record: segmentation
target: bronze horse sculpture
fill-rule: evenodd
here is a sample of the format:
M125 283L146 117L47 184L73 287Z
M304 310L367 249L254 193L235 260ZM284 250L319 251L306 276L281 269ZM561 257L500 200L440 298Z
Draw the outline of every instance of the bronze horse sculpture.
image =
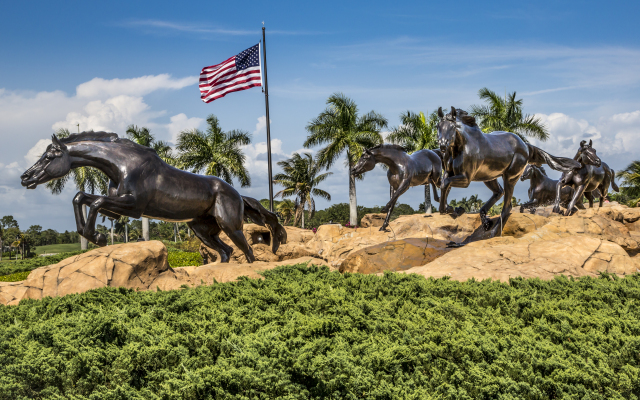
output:
M528 191L529 201L520 205L520 213L525 209L529 209L531 213L535 212L536 207L542 207L554 204L556 196L556 190L558 181L547 176L543 167L539 167L532 164L528 164L520 178L521 181L530 180L530 187ZM573 188L569 186L564 186L561 192L561 205L566 207L572 199L574 192ZM582 209L586 209L581 202L577 202L576 207Z
M278 222L276 215L266 210L257 200L242 196L230 185L217 177L198 175L172 167L160 159L154 150L137 144L114 133L98 132L84 132L60 139L53 135L52 142L38 161L21 176L23 186L33 190L39 185L64 176L75 167L94 167L105 173L110 180L107 197L78 192L73 200L73 204L78 233L99 246L106 246L106 236L94 231L98 212L110 218L125 216L132 218L146 217L173 222L186 222L200 240L207 246L217 251L220 255L221 262L228 262L233 249L219 238L219 232L224 231L231 240L245 255L249 263L256 260L242 230L244 218L248 218L261 225L267 225L272 233L272 251L276 252L280 243L286 243L286 231ZM84 205L89 205L89 210L86 222L80 209Z
M512 208L511 200L515 185L527 164L541 165L546 163L555 170L569 171L580 166L577 161L567 158L553 156L538 148L524 141L515 133L498 131L485 134L478 127L474 117L470 116L464 111L452 107L450 114L444 115L441 107L438 111L440 120L437 126L439 146L442 154L445 173L441 188L440 212L444 214L450 212L446 202L451 186L465 188L473 181L481 181L493 192L492 196L480 209L483 228L487 231L491 229L493 224L486 215L490 208L504 195L505 199L500 217L505 221ZM504 190L497 181L501 176L503 180Z
M556 189L556 197L553 211L560 214L561 192L563 187L568 186L572 186L574 190L574 195L566 208L565 215L571 215L573 208L583 195L588 199L590 209L593 205L594 196L599 190L599 206L602 207L610 185L614 191L619 192L619 189L615 182L615 171L613 170L597 156L596 151L592 145L592 141L587 142L583 140L573 160L580 162L580 166L570 171L564 172L557 184Z
M387 175L389 183L393 190L392 198L381 211L387 214L380 231L384 231L388 225L391 214L399 197L407 191L410 187L431 184L433 188L435 201L440 201L436 185L440 187L442 172L442 161L438 154L431 150L420 150L408 155L403 147L393 144L382 144L365 151L351 171L354 176L373 170L377 163L384 163L388 168Z

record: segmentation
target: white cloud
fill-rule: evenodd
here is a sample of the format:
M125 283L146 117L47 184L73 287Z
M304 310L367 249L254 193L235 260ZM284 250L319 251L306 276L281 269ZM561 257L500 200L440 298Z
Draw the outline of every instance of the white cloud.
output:
M49 144L51 144L51 139L40 139L27 153L24 157L26 161L28 166L35 164L40 158L45 151Z
M197 83L199 78L197 76L193 76L177 79L172 78L170 74L161 74L159 75L151 75L128 79L114 79L106 80L102 78L95 78L90 81L78 85L76 89L76 95L80 98L90 98L107 97L120 95L143 96L157 90L164 89L172 89L177 90Z
M189 118L184 113L180 113L170 118L170 122L167 126L168 131L171 136L171 142L176 144L179 133L184 130L193 129L198 129L201 125L204 119L195 117Z
M258 118L258 122L256 123L256 127L253 133L255 135L266 133L266 116L264 115ZM274 121L270 119L271 124Z
M80 131L90 130L101 131L121 131L125 129L127 125L135 122L138 125L145 125L149 120L162 114L162 112L149 113L149 107L144 101L142 97L133 97L125 95L120 95L104 101L100 100L89 101L84 108L84 112L69 112L66 117L65 121L60 121L53 124L52 129L66 128L72 131L75 131L76 124L80 124Z

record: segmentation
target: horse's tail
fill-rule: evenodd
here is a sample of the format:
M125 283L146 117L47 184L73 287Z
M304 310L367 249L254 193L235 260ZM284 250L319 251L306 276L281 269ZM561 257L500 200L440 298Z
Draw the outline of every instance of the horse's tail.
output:
M542 164L548 164L552 169L564 172L568 172L575 168L580 168L581 164L577 161L570 158L558 157L552 155L539 148L528 143L527 144L529 151L529 158L528 163L539 166Z
M250 219L255 223L262 226L267 226L271 232L272 242L272 253L276 253L281 243L287 243L287 233L283 226L279 223L278 218L275 213L273 213L263 207L259 201L253 198L242 196L244 204L244 217Z
M610 174L611 178L611 186L615 192L620 192L619 188L615 182L615 179L616 175L614 170L609 168L608 173Z

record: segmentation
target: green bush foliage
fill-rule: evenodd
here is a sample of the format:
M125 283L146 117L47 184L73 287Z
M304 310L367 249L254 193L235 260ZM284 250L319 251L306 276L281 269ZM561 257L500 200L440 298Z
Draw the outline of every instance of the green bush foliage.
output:
M0 265L0 275L6 275L29 271L44 266L55 264L65 259L86 252L81 250L82 251L60 253L55 255L43 257L39 256L24 260L1 262Z
M28 271L24 272L20 272L8 275L6 275L0 276L0 282L15 282L25 280L30 273L32 271Z
M640 393L640 276L572 280L561 277L551 281L514 279L509 283L426 279L418 275L388 274L381 276L335 273L327 269L297 265L265 272L265 280L242 279L236 282L165 292L138 292L124 289L106 288L60 298L24 301L18 306L0 306L0 399L55 398L92 399L308 399L516 399L636 399Z
M168 260L169 266L173 268L189 266L198 266L202 265L203 261L201 255L197 252L190 252L182 251L178 249L168 247Z

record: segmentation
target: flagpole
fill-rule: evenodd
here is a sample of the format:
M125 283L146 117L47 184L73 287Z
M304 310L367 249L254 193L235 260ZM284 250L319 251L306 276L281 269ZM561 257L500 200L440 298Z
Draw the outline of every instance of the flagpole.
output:
M271 140L270 139L270 120L269 113L268 90L267 70L266 51L265 29L263 21L262 33L263 37L262 41L262 45L264 65L264 90L265 96L266 118L267 147L268 157L268 167L269 189L269 201L270 211L274 213L273 200L273 193L272 170Z

